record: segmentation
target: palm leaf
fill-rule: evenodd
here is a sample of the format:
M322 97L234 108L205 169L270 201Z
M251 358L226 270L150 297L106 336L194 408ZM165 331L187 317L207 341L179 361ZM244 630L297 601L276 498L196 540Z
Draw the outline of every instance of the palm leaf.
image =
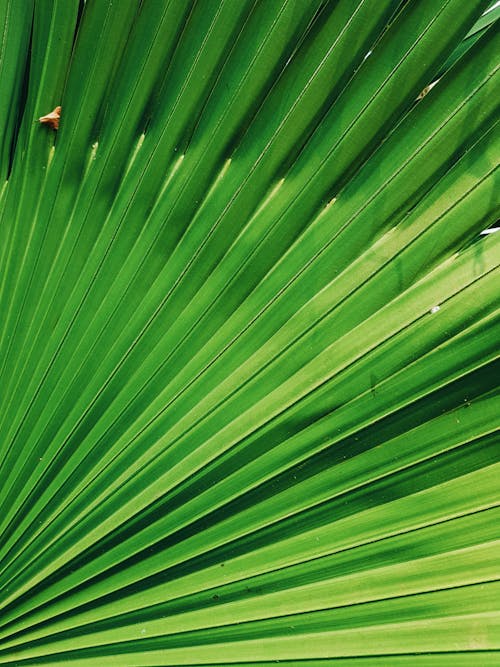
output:
M499 664L499 584L498 309L496 305L500 237L480 234L497 219L498 207L498 10L482 0L307 0L148 0L117 3L107 0L0 0L4 30L0 48L1 152L0 421L1 544L0 664L137 665L439 665ZM60 104L63 112L58 133L33 122Z

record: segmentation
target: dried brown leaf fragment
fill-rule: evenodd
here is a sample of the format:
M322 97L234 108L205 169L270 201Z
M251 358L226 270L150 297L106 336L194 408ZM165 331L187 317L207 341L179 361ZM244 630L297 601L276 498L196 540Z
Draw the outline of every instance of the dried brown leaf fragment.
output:
M59 126L59 123L61 111L61 106L56 106L54 110L48 114L39 118L39 122L43 124L49 125L52 129L57 130Z

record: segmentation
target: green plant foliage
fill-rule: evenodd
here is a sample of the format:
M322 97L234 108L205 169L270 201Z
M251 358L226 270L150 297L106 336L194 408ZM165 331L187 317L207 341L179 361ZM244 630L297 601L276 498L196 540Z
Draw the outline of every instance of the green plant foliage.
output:
M500 234L480 234L498 219L499 9L475 0L0 0L0 180L0 664L94 666L217 665L380 667L486 667L500 664L500 470L498 376ZM58 132L36 121L59 105L63 108Z

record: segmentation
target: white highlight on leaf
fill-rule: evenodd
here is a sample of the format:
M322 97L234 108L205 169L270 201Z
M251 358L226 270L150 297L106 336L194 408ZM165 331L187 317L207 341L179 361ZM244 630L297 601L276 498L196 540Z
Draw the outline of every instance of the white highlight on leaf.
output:
M164 194L184 160L185 154L181 154L174 164L172 168L168 174L159 194L157 201L161 200Z
M485 12L484 13L483 15L485 15L499 7L500 7L500 0L498 0L494 5Z
M92 146L90 158L91 160L95 159L95 158L99 144L99 143L97 140Z
M47 169L49 168L52 162L53 158L55 154L55 145L52 145L49 151L47 163Z
M135 160L139 151L143 144L145 137L145 133L142 133L139 138L135 147L133 151L130 159L127 165L126 172L125 170L125 175L129 172L131 167Z

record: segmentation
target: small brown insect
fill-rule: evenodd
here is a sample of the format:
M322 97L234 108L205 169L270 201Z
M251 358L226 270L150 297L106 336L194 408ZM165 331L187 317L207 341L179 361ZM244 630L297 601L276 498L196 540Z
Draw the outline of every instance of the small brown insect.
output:
M61 111L61 106L57 106L53 111L46 115L41 117L38 119L41 124L45 124L49 125L52 129L57 130L59 126L59 123Z

